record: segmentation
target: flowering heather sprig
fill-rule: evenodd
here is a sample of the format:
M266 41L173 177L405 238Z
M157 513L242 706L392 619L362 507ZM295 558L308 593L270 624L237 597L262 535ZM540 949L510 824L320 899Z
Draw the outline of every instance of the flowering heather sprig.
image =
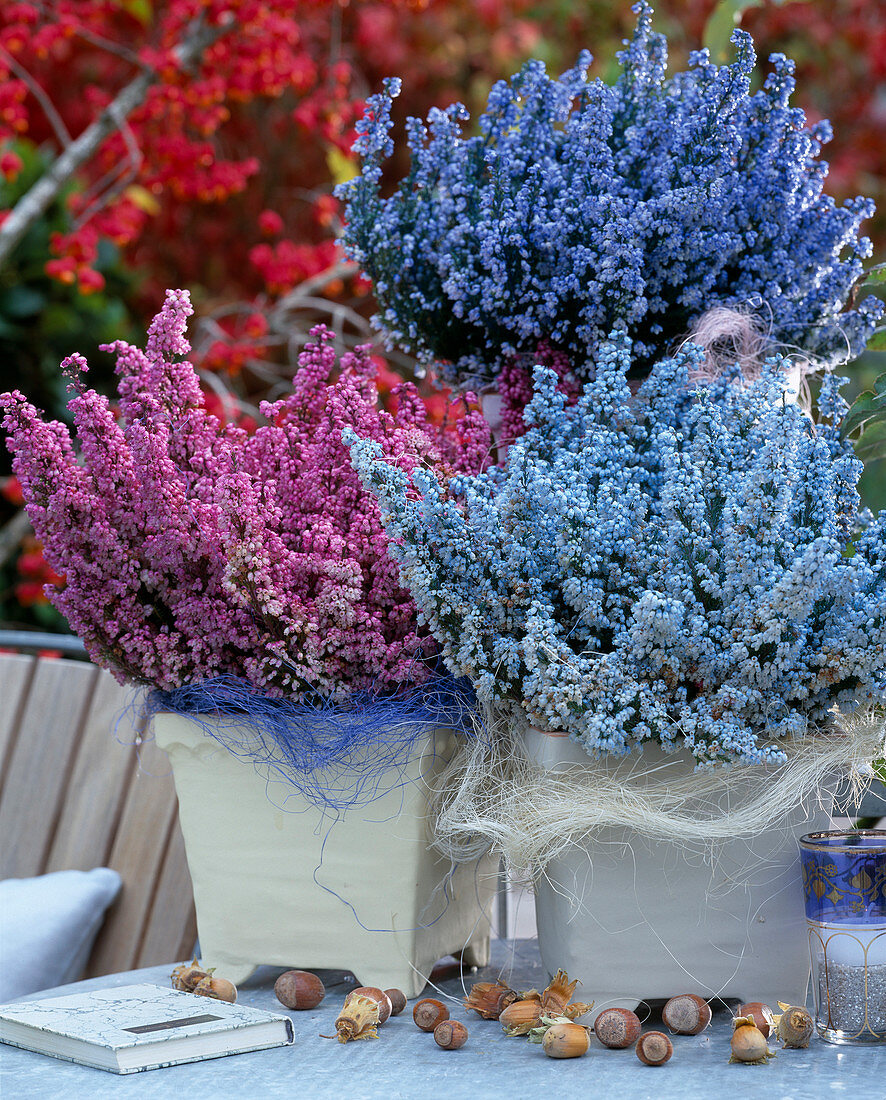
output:
M860 464L840 440L836 423L816 424L784 396L783 363L773 357L761 379L748 388L724 380L696 392L687 383L703 352L691 345L655 364L635 400L626 379L632 357L627 337L614 332L595 357L596 378L570 408L551 369L536 367L526 435L510 446L505 467L443 484L426 469L409 473L386 462L377 443L352 439L352 452L367 486L377 494L402 574L454 673L470 677L482 702L517 709L541 729L566 730L592 754L626 753L648 741L691 750L699 764L781 762L784 740L830 724L836 712L886 700L886 512L856 533ZM829 379L822 400L829 416L839 421L837 383Z
M642 374L712 305L753 308L776 344L799 348L829 363L861 353L883 307L872 297L841 313L872 246L857 230L874 206L860 196L839 207L822 191L827 168L818 153L831 134L825 121L808 127L803 111L788 104L794 88L793 62L776 53L760 91L749 92L756 58L748 33L734 31L735 62L716 66L704 50L691 54L688 70L666 77L666 39L651 30L652 9L643 2L632 41L618 56L623 72L613 86L586 77L591 55L583 51L576 68L552 80L539 60L529 61L511 80L494 85L476 137L461 134L468 113L460 103L407 123L411 170L389 198L380 197L382 164L391 154L391 106L400 82L388 80L382 93L370 98L355 147L363 162L362 174L337 191L347 202L346 249L371 278L381 309L375 321L393 344L440 363L445 381L468 387L491 381L511 355L534 352L540 339L568 354L573 370L585 379L597 343L622 325L634 340L635 369Z
M191 350L184 333L191 308L186 291L169 291L164 308L151 325L145 351L119 341L108 348L118 356L119 419L106 398L76 383L70 406L79 443L79 456L64 424L48 422L17 392L0 396L14 462L30 516L49 562L66 580L47 592L96 660L119 677L166 689L231 674L270 694L341 699L356 690L390 692L429 675L421 659L436 648L417 631L415 606L399 581L374 499L362 489L340 436L345 425L377 442L386 459L411 473L420 463L439 464L444 480L454 472L479 470L488 447L488 429L477 413L468 413L449 434L428 427L419 397L405 384L397 419L378 408L370 352L363 347L337 361L329 332L320 325L302 355L292 395L261 408L268 422L252 435L207 413L193 365L179 358ZM73 355L64 366L76 374L86 361Z

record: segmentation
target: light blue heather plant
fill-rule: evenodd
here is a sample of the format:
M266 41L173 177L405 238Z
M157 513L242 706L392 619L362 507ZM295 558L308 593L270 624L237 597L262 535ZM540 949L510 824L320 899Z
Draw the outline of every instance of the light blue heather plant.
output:
M623 70L614 86L587 77L590 54L582 52L576 68L553 80L540 61L530 61L510 80L494 85L476 137L461 133L468 114L460 103L407 122L411 169L389 198L381 198L382 164L393 152L391 106L401 84L393 78L369 102L354 148L363 160L362 174L336 192L347 201L345 248L371 278L381 311L374 320L393 344L440 364L445 382L470 387L492 380L510 355L535 352L540 340L568 354L577 375L586 379L595 348L611 329L622 325L634 340L635 367L642 374L712 305L753 309L776 344L802 349L829 364L861 353L883 307L872 297L841 313L872 246L858 228L873 211L872 201L858 197L839 207L822 190L828 166L818 157L831 132L827 122L807 126L804 111L788 104L794 88L793 62L775 53L761 90L750 94L756 55L747 32L734 31L735 62L717 67L704 50L691 54L688 70L666 77L667 41L651 29L652 9L642 2L634 38L618 56Z
M614 332L596 353L596 375L574 407L568 407L552 370L535 367L535 395L525 411L530 430L508 450L506 466L441 484L427 469L408 474L382 460L377 443L349 438L364 484L377 495L402 575L454 673L470 677L482 703L523 710L531 725L568 732L593 755L626 753L648 741L690 750L699 764L783 762L785 740L831 726L837 714L886 700L886 511L858 531L856 484L862 467L837 432L845 408L832 375L824 381L818 425L785 397L782 360L771 358L760 381L747 389L726 378L706 390L689 390L687 377L703 353L693 345L655 364L635 399L626 380L632 357L627 337Z

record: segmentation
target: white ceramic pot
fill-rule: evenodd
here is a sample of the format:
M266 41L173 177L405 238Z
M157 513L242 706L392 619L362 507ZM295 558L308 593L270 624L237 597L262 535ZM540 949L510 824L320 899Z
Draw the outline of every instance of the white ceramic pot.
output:
M561 967L581 981L581 1000L595 1000L597 1009L612 1005L633 1008L642 1000L661 999L689 991L710 998L759 1000L774 1006L777 1000L804 1005L810 968L797 838L804 833L828 828L829 813L798 808L774 827L749 839L734 839L708 846L697 842L683 846L647 838L628 828L603 828L547 864L536 888L536 914L541 960L551 974ZM531 730L525 737L526 750L539 766L554 772L589 763L586 753L566 736ZM693 768L690 758L677 759L649 746L641 758L659 781L664 767L680 775ZM614 770L636 768L638 757L594 764Z
M403 990L409 996L419 995L435 963L447 954L461 952L466 962L482 965L488 961L491 902L497 888L498 863L490 859L454 867L430 848L426 793L446 758L453 735L442 729L422 739L404 772L394 772L390 789L368 804L351 806L340 820L322 812L282 778L270 781L258 766L231 753L191 719L174 714L159 713L153 719L156 743L169 754L179 799L179 815L195 897L201 962L238 984L259 965L352 970L362 984Z

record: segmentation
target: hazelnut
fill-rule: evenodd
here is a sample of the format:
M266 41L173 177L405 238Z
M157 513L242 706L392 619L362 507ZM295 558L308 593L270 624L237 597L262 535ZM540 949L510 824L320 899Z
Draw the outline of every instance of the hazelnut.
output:
M694 994L683 994L671 998L665 1005L662 1011L662 1019L671 1031L677 1034L690 1035L696 1035L706 1028L711 1022L711 1009L704 999Z
M731 1049L730 1063L744 1063L765 1064L769 1058L774 1057L774 1052L769 1051L766 1038L755 1025L750 1017L735 1017L733 1021L733 1032L730 1043Z
M589 1046L589 1031L585 1026L563 1019L554 1023L546 1030L542 1040L542 1047L544 1052L548 1057L560 1059L579 1057L587 1053Z
M323 1000L326 991L322 982L315 974L300 970L290 970L279 976L275 982L274 991L279 1001L287 1008L297 1010L306 1010L313 1009Z
M673 1047L670 1040L663 1032L651 1031L641 1035L637 1041L636 1052L640 1061L647 1065L656 1066L666 1063L672 1055Z
M775 1017L776 1035L782 1042L785 1048L807 1048L814 1029L814 1023L810 1014L804 1006L792 1006L777 1002L783 1010L781 1014Z
M641 1025L639 1018L634 1012L623 1008L610 1008L602 1011L595 1020L593 1027L594 1032L600 1042L605 1046L612 1049L623 1049L632 1045L640 1035Z
M775 1027L772 1009L767 1005L761 1002L751 1002L746 1004L741 1004L737 1011L738 1016L751 1019L756 1027L760 1030L764 1037L768 1037Z
M448 1019L437 1024L433 1031L434 1040L442 1049L454 1050L458 1049L464 1045L468 1037L468 1031L464 1024L454 1020Z
M449 1010L443 1003L435 999L427 998L417 1002L413 1010L413 1019L417 1026L425 1032L433 1032L437 1025L449 1019Z
M235 985L226 979L213 977L207 973L207 976L199 981L191 991L195 994L232 1003L237 1001L237 990Z
M388 997L391 1003L391 1015L396 1016L401 1015L407 1004L407 1000L406 996L400 989L392 988L384 991Z
M392 1002L386 993L378 987L368 987L360 986L351 991L374 1000L379 1004L379 1024L383 1024L392 1014Z

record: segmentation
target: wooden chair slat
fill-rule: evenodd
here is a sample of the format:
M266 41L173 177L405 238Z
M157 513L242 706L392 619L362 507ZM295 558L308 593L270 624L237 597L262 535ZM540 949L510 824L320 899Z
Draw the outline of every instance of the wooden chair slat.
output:
M49 871L110 866L124 879L122 891L99 932L85 976L93 976L180 960L194 947L196 928L192 891L178 820L175 790L168 760L151 739L141 742L134 714L128 709L133 691L118 685L110 675L85 662L0 654L0 877L32 877Z
M168 841L162 870L156 885L150 917L135 966L144 967L190 958L194 950L197 934L192 885L187 864L183 836L176 816ZM170 956L170 944L178 936L177 950Z
M86 870L106 865L110 857L130 778L137 767L137 729L135 715L127 711L132 691L118 684L108 672L100 671L83 724L83 733L77 748L52 845L45 867L47 871L71 869Z
M80 736L84 713L98 673L95 667L87 664L60 660L39 660L31 682L6 773L0 810L0 834L3 838L0 877L26 877L42 873L54 835L60 806L70 773L71 759Z
M7 758L14 746L26 694L37 663L36 657L5 654L0 662L0 790L6 773Z
M120 896L108 912L103 930L98 939L87 969L87 976L136 968L142 943L145 939L158 877L162 871L166 841L178 812L169 760L149 741L142 746L140 766L131 780L108 864L120 873L124 883ZM158 937L163 933L159 928L154 931Z

